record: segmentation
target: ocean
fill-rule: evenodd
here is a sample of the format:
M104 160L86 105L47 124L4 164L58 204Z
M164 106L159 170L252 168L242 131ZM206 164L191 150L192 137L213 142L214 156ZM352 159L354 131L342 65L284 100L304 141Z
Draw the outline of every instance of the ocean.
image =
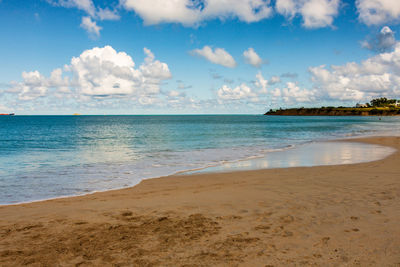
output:
M287 150L290 151L305 144L337 139L373 135L397 135L400 131L400 117L320 117L307 117L244 115L150 115L148 116L0 116L0 204L8 204L26 202L60 197L86 194L92 192L126 187L134 185L147 178L158 177L189 171L228 166L234 162L271 157ZM277 162L285 162L285 157L280 157ZM367 153L360 152L361 157ZM280 164L286 167L291 165Z

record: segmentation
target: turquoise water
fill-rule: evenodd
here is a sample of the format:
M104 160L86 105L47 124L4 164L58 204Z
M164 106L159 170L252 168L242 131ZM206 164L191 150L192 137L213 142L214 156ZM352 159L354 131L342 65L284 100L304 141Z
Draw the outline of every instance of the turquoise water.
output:
M384 117L380 120L376 117L293 117L250 115L191 115L177 116L0 116L0 204L24 202L86 193L135 185L145 178L164 176L183 171L219 165L222 163L256 157L261 157L271 153L309 142L357 136L389 134L397 134L400 129L400 117Z

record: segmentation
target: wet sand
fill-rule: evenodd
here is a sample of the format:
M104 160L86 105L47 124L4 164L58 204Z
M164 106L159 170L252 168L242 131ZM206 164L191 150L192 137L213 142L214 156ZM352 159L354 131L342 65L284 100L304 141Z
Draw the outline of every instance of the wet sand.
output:
M348 165L291 168L180 176L146 180L132 188L92 194L87 196L58 199L34 203L0 207L0 266L18 266L22 265L45 266L150 266L272 266L304 265L329 266L400 266L400 154L398 151L384 159L372 162ZM375 137L357 140L368 143L384 145L400 149L400 137Z

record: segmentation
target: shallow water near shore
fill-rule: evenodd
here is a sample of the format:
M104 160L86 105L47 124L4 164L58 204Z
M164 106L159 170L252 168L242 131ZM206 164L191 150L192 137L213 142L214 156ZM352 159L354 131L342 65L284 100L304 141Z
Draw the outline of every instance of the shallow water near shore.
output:
M331 165L351 164L367 162L383 159L396 151L389 147L353 142L338 142L326 142L310 143L296 147L296 148L268 153L263 157L223 164L216 166L194 171L187 172L183 174L207 173L224 172L277 168L304 167Z
M312 142L373 135L397 135L400 131L400 117L353 117L276 117L257 115L170 115L166 116L26 116L0 117L0 204L8 204L26 202L66 196L71 196L132 186L147 178L166 176L191 170L208 168L208 172L232 162L242 169L239 165L249 164L256 168L265 168L265 166L288 167L294 162L305 162L320 165L303 156L298 159L291 160L287 157L281 157L281 151L298 151L286 153L310 154L296 149L304 144ZM333 150L320 147L313 150L323 150L325 154L335 154ZM331 158L327 157L327 162L336 162ZM357 158L357 154L351 154L350 158ZM254 161L245 161L252 158L259 158ZM261 159L268 157L267 163Z

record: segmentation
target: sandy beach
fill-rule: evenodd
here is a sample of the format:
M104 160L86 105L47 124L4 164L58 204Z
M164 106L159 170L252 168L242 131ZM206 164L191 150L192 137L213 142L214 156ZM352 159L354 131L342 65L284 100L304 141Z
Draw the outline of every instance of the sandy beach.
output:
M132 188L98 193L82 196L0 207L0 266L30 265L35 266L293 266L400 266L400 153L396 152L385 159L367 163L347 165L275 169L170 177L146 180ZM400 149L400 137L374 137L356 140L363 142L388 146Z

